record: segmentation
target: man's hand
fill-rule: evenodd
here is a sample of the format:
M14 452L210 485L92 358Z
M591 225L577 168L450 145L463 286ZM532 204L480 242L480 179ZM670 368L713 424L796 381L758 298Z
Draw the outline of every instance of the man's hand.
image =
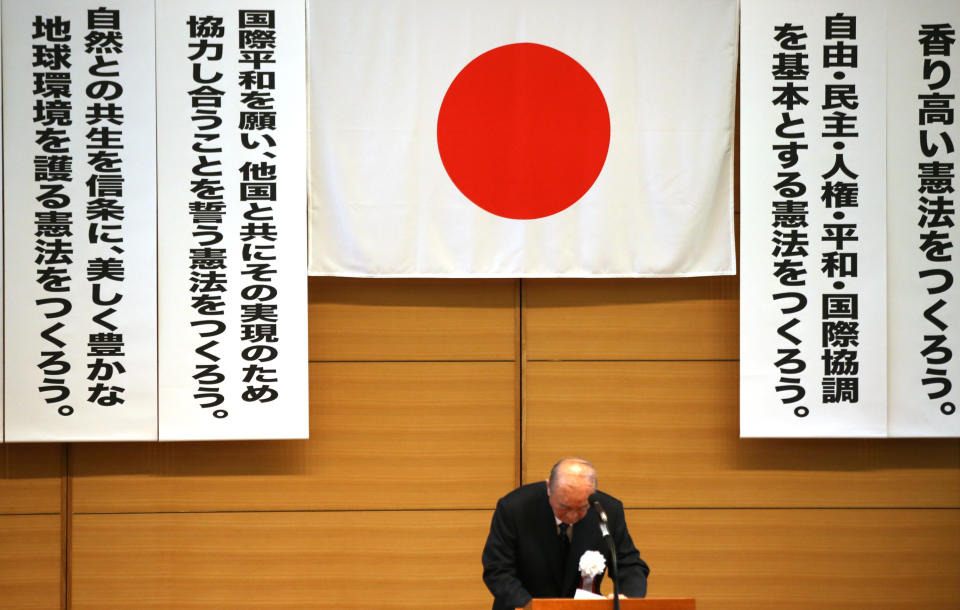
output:
M622 594L620 594L619 597L621 599L629 599L626 595ZM613 593L611 593L607 595L607 599L613 599Z

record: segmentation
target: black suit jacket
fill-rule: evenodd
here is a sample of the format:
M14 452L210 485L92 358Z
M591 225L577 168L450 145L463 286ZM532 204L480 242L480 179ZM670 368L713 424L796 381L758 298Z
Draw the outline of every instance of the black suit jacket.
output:
M600 551L605 557L608 573L612 566L609 550L601 536L598 515L592 509L575 525L566 564L560 565L560 547L555 518L549 504L545 481L521 486L498 501L482 556L484 582L494 596L493 610L509 610L526 605L533 598L572 597L579 583L579 559L586 550ZM596 492L608 516L608 524L617 550L620 592L630 597L645 597L649 568L640 557L627 530L622 503L610 495Z

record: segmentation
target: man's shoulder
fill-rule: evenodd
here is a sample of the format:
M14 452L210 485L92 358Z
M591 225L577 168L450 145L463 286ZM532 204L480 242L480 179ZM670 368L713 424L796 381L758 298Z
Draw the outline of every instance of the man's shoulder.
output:
M497 513L503 518L508 519L516 524L524 524L534 522L542 518L547 518L551 513L548 500L545 482L538 482L524 485L513 490L500 498L497 504Z
M520 486L507 494L500 499L501 503L508 505L522 504L533 499L542 498L546 496L546 483L541 481Z
M598 490L593 493L608 512L614 511L618 514L622 514L624 510L622 502L619 499L604 492Z
M608 501L614 503L622 503L617 498L600 490L594 491L594 495L598 496L602 501Z

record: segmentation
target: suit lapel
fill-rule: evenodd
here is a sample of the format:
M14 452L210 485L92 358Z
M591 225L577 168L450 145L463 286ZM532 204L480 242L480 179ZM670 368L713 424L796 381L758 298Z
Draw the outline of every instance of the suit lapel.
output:
M543 552L543 564L549 567L557 591L561 591L564 580L565 566L561 565L560 555L561 550L555 518L544 486L544 496L542 516L536 520L537 536L542 542L540 546Z
M564 596L572 595L579 583L580 576L579 571L579 561L584 552L588 550L596 550L595 545L599 526L596 515L591 511L573 527L573 537L571 543L569 555L563 572L564 576L562 590Z

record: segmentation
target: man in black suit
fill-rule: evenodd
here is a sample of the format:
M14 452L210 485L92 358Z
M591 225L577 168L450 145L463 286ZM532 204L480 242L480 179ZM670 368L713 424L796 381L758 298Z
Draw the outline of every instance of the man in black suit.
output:
M532 598L572 597L580 582L579 561L584 551L595 550L603 553L608 571L612 563L608 547L602 539L597 512L590 508L589 496L594 493L608 515L609 528L617 550L620 593L629 597L645 597L649 568L641 558L627 530L622 503L616 499L596 490L596 472L592 464L580 458L567 458L555 464L547 481L521 486L498 501L482 556L484 582L494 596L493 610L513 610L529 603Z

